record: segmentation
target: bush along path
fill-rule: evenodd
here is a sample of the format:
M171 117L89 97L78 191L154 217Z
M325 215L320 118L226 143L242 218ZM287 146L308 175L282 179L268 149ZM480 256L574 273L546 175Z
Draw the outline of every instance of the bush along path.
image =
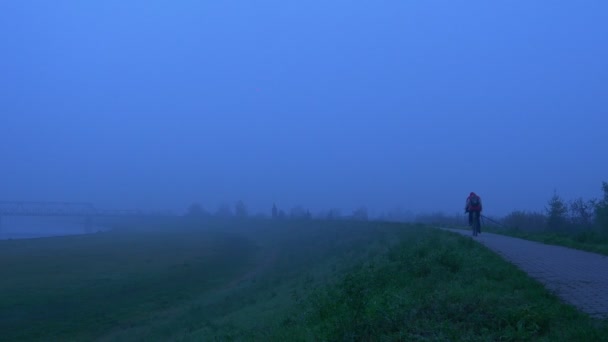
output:
M474 239L524 271L530 276L543 284L548 289L564 301L595 318L608 318L608 257L593 253L506 236L492 233L483 233ZM471 236L471 231L456 229L446 229L446 230L465 235Z

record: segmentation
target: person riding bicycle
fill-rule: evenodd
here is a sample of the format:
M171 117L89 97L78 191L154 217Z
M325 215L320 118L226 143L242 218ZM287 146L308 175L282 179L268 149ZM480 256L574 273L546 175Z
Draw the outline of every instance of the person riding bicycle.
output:
M468 213L469 217L469 226L472 226L474 221L479 222L482 209L482 204L480 196L479 196L472 191L468 197L467 196L465 207L465 213Z

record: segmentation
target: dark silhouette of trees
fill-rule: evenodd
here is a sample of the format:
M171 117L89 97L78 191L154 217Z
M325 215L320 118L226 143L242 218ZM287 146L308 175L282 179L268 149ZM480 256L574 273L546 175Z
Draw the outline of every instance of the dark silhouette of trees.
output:
M273 203L272 212L271 210L272 219L277 219L278 217L278 210L275 203L274 205Z
M561 197L555 191L553 195L550 199L546 208L547 216L547 225L550 230L564 230L567 225L567 219L568 209L565 203Z
M584 228L588 228L592 227L593 223L593 219L595 206L595 201L586 201L581 198L577 198L579 199L574 200L569 203L570 218L571 222L574 226Z
M595 209L596 223L599 228L606 233L608 233L608 185L607 181L602 183L603 198L596 202Z

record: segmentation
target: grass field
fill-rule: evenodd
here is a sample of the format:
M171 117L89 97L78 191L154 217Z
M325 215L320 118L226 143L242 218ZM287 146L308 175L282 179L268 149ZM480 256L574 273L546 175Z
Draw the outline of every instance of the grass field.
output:
M328 340L477 340L481 341L562 340L602 340L608 333L608 323L594 320L561 303L541 286L489 251L469 239L426 227L386 223L331 221L212 221L198 222L182 220L127 228L93 235L0 242L0 339L9 341L48 340L116 341L219 340Z

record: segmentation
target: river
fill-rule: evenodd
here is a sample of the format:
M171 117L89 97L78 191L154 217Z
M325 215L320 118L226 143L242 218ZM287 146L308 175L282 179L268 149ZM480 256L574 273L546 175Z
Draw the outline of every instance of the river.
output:
M81 217L24 217L2 216L0 223L0 240L15 239L37 238L46 237L72 235L77 235L91 233L106 230L105 228L93 223L89 224L89 230L85 229L85 219Z

